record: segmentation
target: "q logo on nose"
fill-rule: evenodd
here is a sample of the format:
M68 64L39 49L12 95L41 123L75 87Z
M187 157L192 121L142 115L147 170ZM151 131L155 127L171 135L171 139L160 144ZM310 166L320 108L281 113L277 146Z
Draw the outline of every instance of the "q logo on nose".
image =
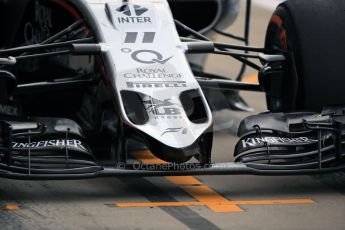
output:
M164 64L174 57L172 56L168 58L164 58L162 54L156 51L150 50L137 50L139 51L134 51L131 56L133 60L134 60L140 63L147 64L154 64L158 63L160 64ZM151 58L146 58L140 57L143 54L151 54L149 55L144 55L147 57L147 56L151 56Z

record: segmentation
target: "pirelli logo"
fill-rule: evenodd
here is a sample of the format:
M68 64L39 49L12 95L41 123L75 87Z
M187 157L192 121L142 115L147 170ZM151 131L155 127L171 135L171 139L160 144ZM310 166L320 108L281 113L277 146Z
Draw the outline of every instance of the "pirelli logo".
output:
M153 82L148 81L146 82L126 82L128 88L180 88L187 87L187 85L185 81L151 81Z

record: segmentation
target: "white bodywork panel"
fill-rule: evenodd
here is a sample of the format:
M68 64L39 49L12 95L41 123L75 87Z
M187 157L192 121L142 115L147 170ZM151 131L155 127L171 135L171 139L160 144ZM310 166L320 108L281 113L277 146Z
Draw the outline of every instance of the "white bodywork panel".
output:
M147 134L166 145L175 148L184 148L192 145L212 124L212 115L202 91L191 70L185 55L185 45L180 41L167 0L133 0L126 3L120 0L97 1L89 0L87 2L94 15L104 39L103 50L114 65L115 73L109 73L113 85L118 96L123 118L127 124ZM146 95L142 100L149 116L149 121L143 125L136 125L131 122L126 113L121 96L123 90L141 93ZM179 97L182 92L195 89L199 91L208 117L207 122L200 124L192 123L188 118L183 108Z

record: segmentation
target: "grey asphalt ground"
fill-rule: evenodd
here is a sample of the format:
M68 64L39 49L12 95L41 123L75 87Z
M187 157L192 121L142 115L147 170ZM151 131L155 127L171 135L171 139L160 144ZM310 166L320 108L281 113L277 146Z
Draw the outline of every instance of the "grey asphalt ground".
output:
M324 176L297 176L275 177L241 176L207 176L197 177L202 183L215 191L220 195L230 200L252 200L309 199L314 200L315 204L259 205L239 205L245 212L231 213L217 213L204 206L188 207L144 207L122 208L116 207L113 203L124 202L148 202L195 201L192 197L180 188L164 178L117 178L97 179L82 181L58 181L38 182L16 181L4 179L0 179L0 206L9 205L18 205L20 209L9 211L0 210L0 229L150 229L263 229L267 230L286 229L345 229L345 172ZM248 115L244 113L224 111L217 116L218 126L225 128L215 135L213 161L228 161L232 159L232 150L236 140L234 133L240 119ZM251 41L252 45L262 46L264 37L265 28L271 13L270 11L255 7L253 14L253 21L251 33ZM235 75L237 67L230 59L215 57L211 57L208 61L207 70L231 77ZM258 93L242 93L245 99L255 109L255 113L265 111L264 96ZM241 20L230 30L240 31ZM248 71L245 75L251 75L256 72ZM216 38L225 41L229 41L218 37Z

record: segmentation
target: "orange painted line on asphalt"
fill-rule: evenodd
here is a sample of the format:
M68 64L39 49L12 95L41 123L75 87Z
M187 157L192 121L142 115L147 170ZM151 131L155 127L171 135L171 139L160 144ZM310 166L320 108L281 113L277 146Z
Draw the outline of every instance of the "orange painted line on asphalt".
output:
M219 203L228 202L228 200L215 192L210 188L206 186L179 186L197 200L201 202L215 202ZM178 185L203 185L200 181L194 177L190 176L180 176L182 177L174 176L167 176L166 179L172 183ZM165 162L157 158L151 153L148 151L139 151L131 154L136 158L145 164L161 164ZM235 205L220 205L214 204L212 205L206 205L207 207L216 212L241 212L243 211L239 206Z
M230 203L234 203L240 205L278 205L297 204L315 204L317 203L310 199L288 199L284 200L256 200L238 201L230 201Z
M258 83L258 76L259 75L255 74L250 76L244 77L242 81L244 82L251 83Z
M166 162L157 158L151 153L148 151L138 151L131 154L133 155L133 156L144 164L164 164L168 162ZM166 176L168 177L164 177L172 183L178 185L201 185L202 183L194 177L190 176Z
M149 207L190 206L205 206L215 212L243 212L244 210L237 205L275 205L298 204L315 204L314 200L308 199L297 199L275 200L240 200L238 201L230 200L220 195L213 190L207 186L203 185L199 180L194 177L190 176L167 176L166 179L172 183L178 186L189 194L198 201L186 202L154 202L132 203L115 203L115 206L123 208L132 207ZM145 150L146 151L137 151L130 154L133 156L144 164L163 164L168 163L157 158L149 151ZM254 79L254 75L252 78Z
M168 163L155 157L153 154L146 150L142 150L144 151L136 151L131 153L131 155L140 161L144 164L163 164Z
M244 211L240 207L235 204L233 204L229 203L229 200L222 196L218 194L207 186L181 186L181 188L187 192L196 199L200 202L203 202L208 203L206 206L215 212L242 212Z
M216 206L242 205L278 205L301 204L315 204L315 202L309 199L290 199L286 200L246 200L232 201L228 201L223 203L215 202L160 202L153 202L131 203L115 203L115 206L123 208L138 207L168 207L191 206L207 206L211 205Z
M4 205L6 206L1 206L0 208L1 210L10 211L18 210L19 208L19 206L15 205Z
M202 185L202 182L201 182L197 179L195 177L189 176L167 176L166 179L172 183L178 185Z

